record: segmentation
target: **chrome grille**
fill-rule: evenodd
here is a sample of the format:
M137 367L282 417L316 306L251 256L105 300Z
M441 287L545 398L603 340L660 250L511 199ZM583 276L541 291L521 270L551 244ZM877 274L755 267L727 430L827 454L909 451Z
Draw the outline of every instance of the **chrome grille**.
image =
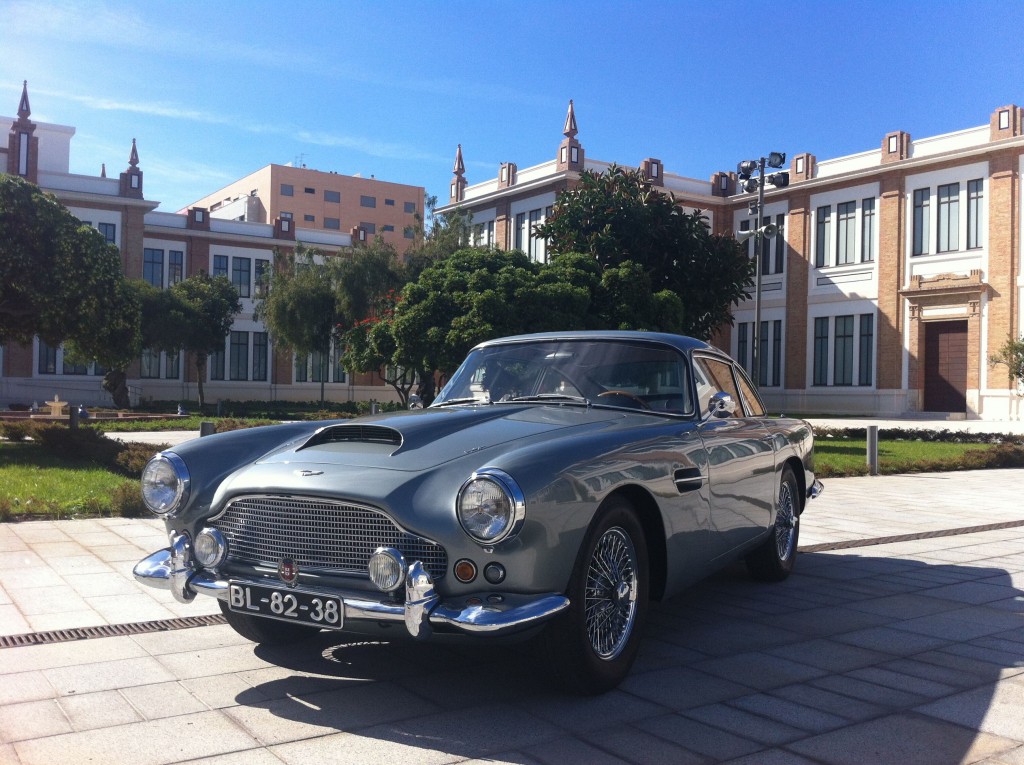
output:
M361 505L317 498L280 496L247 496L234 499L212 524L228 538L229 561L264 564L276 567L282 558L292 558L302 570L366 576L369 558L378 547L387 546L401 551L408 561L420 560L434 579L443 577L447 568L447 554L443 547L429 540L404 531L382 512Z

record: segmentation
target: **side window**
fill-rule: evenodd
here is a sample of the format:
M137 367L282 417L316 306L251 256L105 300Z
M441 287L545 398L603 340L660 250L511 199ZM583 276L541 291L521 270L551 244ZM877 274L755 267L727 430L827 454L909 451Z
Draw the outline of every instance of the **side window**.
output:
M725 392L731 395L738 405L743 405L732 371L732 364L711 357L694 356L695 373L698 384L698 399L700 403L702 417L706 414L709 401L716 392Z
M742 402L748 416L753 417L761 417L765 416L765 410L751 383L741 369L737 368L735 371L735 377L738 382L742 397Z

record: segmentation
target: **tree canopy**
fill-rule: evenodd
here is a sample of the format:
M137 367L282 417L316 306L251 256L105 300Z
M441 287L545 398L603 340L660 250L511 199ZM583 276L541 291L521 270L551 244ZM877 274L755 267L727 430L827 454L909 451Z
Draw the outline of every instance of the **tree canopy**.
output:
M665 319L681 310L679 327L672 330L707 339L718 325L731 321L731 306L747 297L755 267L733 238L712 235L701 211L688 212L678 207L672 195L653 186L640 171L613 166L605 173L584 172L577 187L559 194L551 216L535 232L548 240L548 252L561 253L579 252L593 256L604 270L619 269L619 277L610 277L607 287L623 297L631 293L636 297L649 290L662 304L656 311ZM678 296L679 304L667 303L666 291ZM638 280L642 273L648 281Z
M95 230L79 221L52 195L44 192L37 186L15 176L0 174L0 344L13 343L30 344L36 335L52 347L64 343L66 356L77 361L95 361L109 370L103 387L114 393L118 376L123 380L125 370L139 352L140 313L137 297L124 281L119 250Z

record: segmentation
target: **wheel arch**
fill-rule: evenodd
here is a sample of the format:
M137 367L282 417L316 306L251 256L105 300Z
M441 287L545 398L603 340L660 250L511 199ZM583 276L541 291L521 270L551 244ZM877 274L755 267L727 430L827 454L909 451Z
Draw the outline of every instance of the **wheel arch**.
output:
M807 494L806 477L804 467L802 461L795 456L791 456L785 460L779 471L780 477L785 467L789 467L792 471L797 483L799 502L799 511L801 514L806 503Z
M620 486L602 502L602 506L614 499L623 499L631 505L642 528L647 546L650 580L649 593L650 599L660 601L664 595L667 572L667 550L664 526L659 506L653 496L642 487L636 485Z

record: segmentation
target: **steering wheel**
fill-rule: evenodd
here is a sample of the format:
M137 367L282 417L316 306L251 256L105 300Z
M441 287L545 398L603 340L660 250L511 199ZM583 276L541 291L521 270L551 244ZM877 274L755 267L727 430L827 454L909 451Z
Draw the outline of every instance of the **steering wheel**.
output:
M624 390L616 389L603 392L598 395L598 398L616 395L623 396L635 402L642 409L650 410L651 408L648 403L635 394Z

